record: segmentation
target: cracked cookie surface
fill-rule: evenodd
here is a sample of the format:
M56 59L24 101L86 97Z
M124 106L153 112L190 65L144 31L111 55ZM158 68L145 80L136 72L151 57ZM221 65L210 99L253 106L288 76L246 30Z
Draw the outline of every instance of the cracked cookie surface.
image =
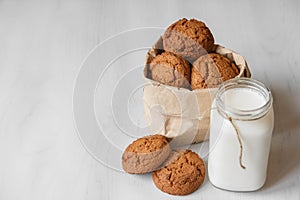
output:
M164 162L169 155L171 150L170 151L170 146L165 136L157 134L157 135L146 136L138 139L131 143L125 150L122 156L122 164L124 171L134 174L141 174L151 172L158 169L160 165Z
M184 18L177 21L168 27L163 36L163 45L165 50L172 52L181 56L188 60L190 62L192 62L198 58L202 55L207 54L207 52L211 52L214 46L214 38L211 32L207 26L203 22L193 19L188 20Z
M194 89L205 88L214 88L218 87L221 83L227 80L231 79L235 77L239 74L239 71L236 65L226 57L219 54L213 53L211 53L206 55L202 56L196 60L193 64L191 75L191 84L193 91Z
M172 86L181 87L185 88L190 89L190 66L188 62L184 59L181 57L170 52L163 52L163 53L157 56L151 61L149 69L151 74L152 79L161 83Z
M189 150L176 150L178 151L173 151L165 163L164 167L152 173L152 178L156 187L165 192L174 195L186 195L191 193L197 190L203 182L205 177L205 166L203 161L196 153Z

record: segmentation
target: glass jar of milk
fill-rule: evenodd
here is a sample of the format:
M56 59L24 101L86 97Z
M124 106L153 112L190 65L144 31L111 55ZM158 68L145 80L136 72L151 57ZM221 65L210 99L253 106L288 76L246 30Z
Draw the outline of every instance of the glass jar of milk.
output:
M274 123L274 117L272 104L273 100L270 90L261 83L253 79L245 78L236 78L225 82L219 88L212 106L211 114L210 137L209 145L208 172L210 182L215 186L222 189L234 191L253 191L261 188L264 184L266 179L268 159L272 134Z

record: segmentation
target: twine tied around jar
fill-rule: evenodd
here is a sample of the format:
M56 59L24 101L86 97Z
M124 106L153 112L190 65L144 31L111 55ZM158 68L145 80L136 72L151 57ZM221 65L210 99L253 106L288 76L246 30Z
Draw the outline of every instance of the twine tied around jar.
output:
M241 136L236 125L231 117L227 116L226 116L227 118L234 128L236 133L237 137L240 147L239 163L241 167L241 168L245 169L247 168L243 165L242 161L243 153L243 146L241 138Z
M233 127L235 131L240 148L239 158L239 162L240 166L242 169L246 169L246 167L243 163L243 145L241 135L232 117L230 117L227 113L223 112L219 109L215 107L211 109L217 109L217 110L222 116L228 120Z
M218 109L218 112L230 122L234 129L237 136L237 137L240 147L239 163L242 169L246 169L245 165L243 165L243 161L242 163L243 157L243 147L242 138L239 130L237 126L232 117L231 117L226 113L219 110L221 109ZM268 113L266 112L264 113L262 113L262 115L255 117L251 119L241 119L237 118L236 120L243 121L250 121L260 119L266 115Z

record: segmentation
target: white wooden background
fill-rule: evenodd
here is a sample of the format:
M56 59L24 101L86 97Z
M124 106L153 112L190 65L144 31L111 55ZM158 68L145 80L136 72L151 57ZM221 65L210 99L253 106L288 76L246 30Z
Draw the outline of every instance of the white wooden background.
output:
M300 199L300 57L299 27L300 15L300 1L296 0L236 1L232 0L222 1L209 0L201 1L191 0L187 1L169 0L164 1L152 0L109 1L83 0L0 0L0 200L46 200L67 199L78 200L87 199L91 200L142 199ZM269 163L268 179L264 188L256 192L246 193L234 193L216 189L207 181L197 192L185 197L175 197L162 193L154 187L150 175L142 176L133 176L111 170L94 160L81 145L75 131L72 113L72 95L73 85L82 60L94 46L110 36L125 30L140 27L164 27L182 17L197 18L206 22L213 32L217 42L237 51L245 56L252 71L253 77L266 83L273 91L276 120Z

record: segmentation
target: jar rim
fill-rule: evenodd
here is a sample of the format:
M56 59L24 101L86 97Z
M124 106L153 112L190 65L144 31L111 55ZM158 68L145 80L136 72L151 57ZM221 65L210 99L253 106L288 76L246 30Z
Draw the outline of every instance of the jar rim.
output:
M254 120L262 117L267 114L271 107L273 103L273 98L270 89L267 87L262 83L261 82L251 78L239 77L241 78L236 78L228 80L224 82L220 85L216 94L216 105L218 110L220 114L227 118L230 117L233 119L244 120ZM253 89L255 90L264 96L265 100L266 100L264 104L256 108L252 109L239 109L229 105L225 105L225 104L222 99L222 95L227 91L231 89L235 89L236 88L242 88Z

